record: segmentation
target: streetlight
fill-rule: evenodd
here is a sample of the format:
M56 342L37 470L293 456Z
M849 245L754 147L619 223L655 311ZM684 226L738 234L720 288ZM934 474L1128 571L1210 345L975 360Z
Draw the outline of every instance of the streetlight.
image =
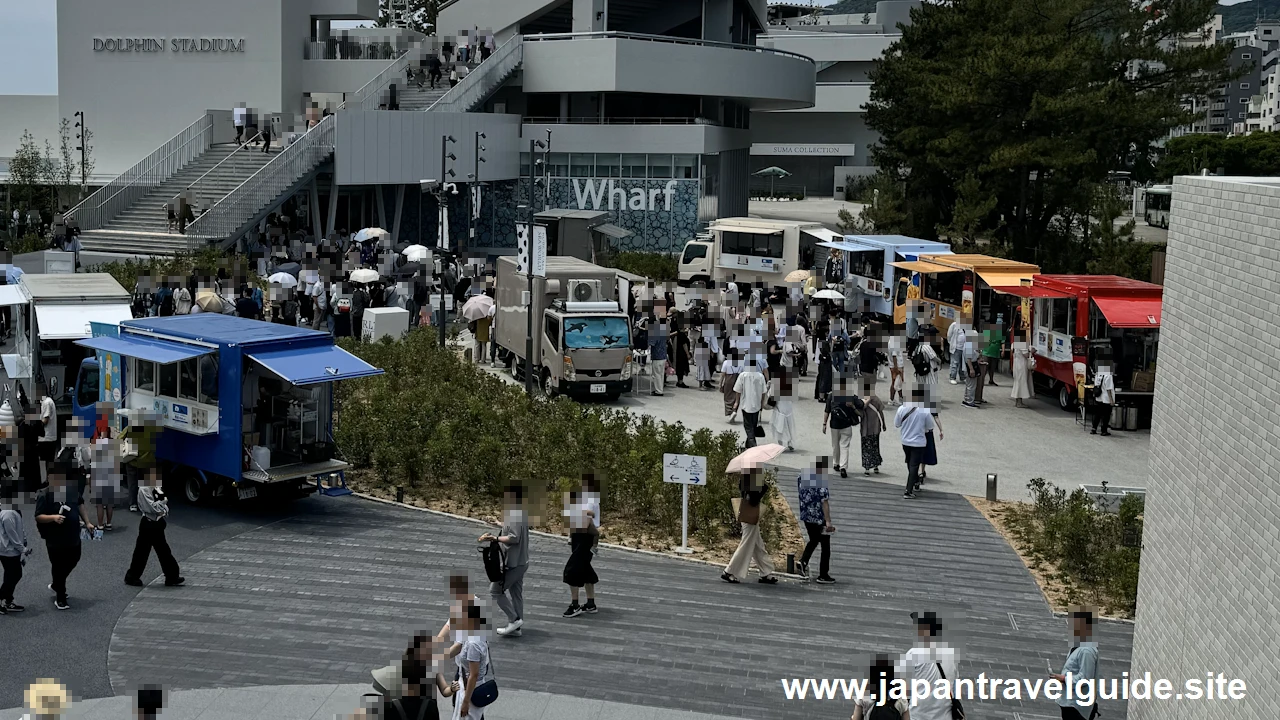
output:
M479 210L479 164L487 161L479 154L487 149L480 144L480 140L488 138L484 132L476 131L475 136L473 173L467 175L471 185L468 197L468 247L473 247L475 243L475 234L474 221Z
M77 130L76 138L79 143L76 149L81 153L81 193L82 195L87 184L87 169L86 165L87 153L87 136L88 132L87 125L85 121L85 113L82 111L78 111L73 114L77 119L75 126Z
M446 319L445 288L443 284L444 265L450 258L450 245L447 233L447 194L457 195L456 184L448 182L449 178L456 177L456 172L447 165L458 158L448 150L448 145L457 141L452 135L444 134L441 141L441 180L438 186L436 195L440 216L438 226L438 246L441 250L440 270L437 274L437 287L440 293L439 306L439 344L443 348L446 342Z
M534 201L536 165L535 156L538 148L544 149L544 157L550 146L550 130L548 130L548 139L546 143L540 140L530 139L529 152L528 199L526 267L528 295L527 312L527 327L525 373L525 385L527 394L533 395L533 365L532 361L534 329L533 307L534 289L534 274L533 270L534 260L534 218L535 214Z

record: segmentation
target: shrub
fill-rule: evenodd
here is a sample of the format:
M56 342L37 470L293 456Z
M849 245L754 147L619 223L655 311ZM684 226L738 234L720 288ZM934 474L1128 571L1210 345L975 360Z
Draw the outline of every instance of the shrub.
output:
M737 434L701 429L691 433L683 426L605 406L581 404L567 399L529 398L521 389L463 362L451 348L441 349L434 331L419 327L398 342L359 343L343 338L341 344L386 374L338 385L335 439L349 463L373 470L385 490L402 485L406 491L426 498L499 499L503 487L512 479L525 480L547 510L558 512L560 494L576 486L582 473L596 473L602 480L602 502L612 516L648 523L656 532L678 537L681 514L681 486L662 481L663 453L705 454L710 470L707 484L690 491L689 532L705 540L720 537L735 524L730 499L737 495L737 479L721 471L740 450ZM761 523L766 539L779 537L782 519L765 512Z
M678 255L652 252L609 251L601 259L603 265L639 275L655 282L675 282L678 278Z
M228 257L216 248L209 247L168 257L150 257L139 259L130 258L120 261L113 261L88 268L87 272L102 272L110 274L127 290L133 290L139 277L146 276L156 279L171 277L186 278L192 276L212 277L221 269L227 270L228 277L238 277L254 274L246 271L250 266L246 257L239 255Z
M28 233L12 242L9 248L13 255L18 255L46 250L51 247L50 241L46 238L39 235L33 232Z

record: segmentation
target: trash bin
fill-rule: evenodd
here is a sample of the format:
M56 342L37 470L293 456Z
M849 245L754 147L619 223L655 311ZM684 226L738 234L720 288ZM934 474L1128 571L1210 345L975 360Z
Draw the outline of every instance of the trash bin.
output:
M1126 408L1124 428L1129 431L1136 431L1138 424L1139 408L1135 406Z
M1111 416L1109 424L1111 428L1122 429L1125 427L1125 414L1129 408L1118 405L1114 405L1111 412Z

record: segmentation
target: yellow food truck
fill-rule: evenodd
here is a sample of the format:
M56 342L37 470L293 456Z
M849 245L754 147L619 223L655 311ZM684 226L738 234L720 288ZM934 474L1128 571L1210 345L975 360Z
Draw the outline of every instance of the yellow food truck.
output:
M1020 305L1020 300L1001 289L1029 285L1032 277L1040 271L1036 265L991 256L971 254L921 254L916 260L895 262L894 319L895 324L905 323L908 301L918 301L924 306L919 318L920 325L933 324L944 338L950 325L960 316L972 316L976 327L1002 320L1007 328L1011 326L1014 312Z

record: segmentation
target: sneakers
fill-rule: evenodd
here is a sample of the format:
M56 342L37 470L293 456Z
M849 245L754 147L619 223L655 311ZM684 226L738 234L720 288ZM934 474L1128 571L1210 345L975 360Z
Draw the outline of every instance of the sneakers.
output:
M561 616L565 618L571 618L579 616L584 612L583 608L575 602L571 604Z
M904 499L916 499L917 495L913 492L905 492L903 496Z
M129 511L134 513L138 513L139 511L138 506L135 504L131 504L129 507Z
M1097 429L1095 428L1093 428L1090 430L1090 434L1094 434L1095 436L1097 433Z
M724 581L733 584L737 584L740 582L736 577L732 575L727 572L722 572L720 578Z
M517 620L510 622L507 626L497 629L496 633L500 636L519 636L523 623L523 619L517 619Z
M1108 431L1104 431L1100 433L1103 436L1108 436L1112 435L1112 433Z
M836 580L828 575L826 576L821 576L816 580L817 584L835 584Z
M870 469L864 469L864 474L865 476L869 476L872 474Z
M582 608L586 613L594 614L598 612L598 609L594 601L589 599L586 603Z
M101 529L105 531L112 531L114 526L110 523L106 523L108 524L103 525Z
M773 585L779 582L777 576L769 575L758 578L757 582L761 584Z
M873 472L876 474L880 474L880 470L879 466L877 466L873 468Z
M978 408L977 403L968 401L963 401L962 404L963 406L973 408Z
M839 473L841 478L846 478L848 477L847 473L847 469L845 467L841 467L840 469L839 467Z
M950 379L950 384L953 385L957 385L958 383L959 382L955 379Z
M143 587L144 583L140 579L134 578L130 578L126 577L123 582L127 585L135 587Z
M169 587L173 587L182 586L185 582L185 577L178 577L171 580L165 580L165 586Z
M67 610L71 608L67 600L62 600L54 599L54 605L57 610Z
M16 604L11 600L0 605L0 610L7 614L8 613L13 613L25 611L25 607Z
M797 568L799 575L807 579L809 578L809 566L807 562L801 561L797 563Z

